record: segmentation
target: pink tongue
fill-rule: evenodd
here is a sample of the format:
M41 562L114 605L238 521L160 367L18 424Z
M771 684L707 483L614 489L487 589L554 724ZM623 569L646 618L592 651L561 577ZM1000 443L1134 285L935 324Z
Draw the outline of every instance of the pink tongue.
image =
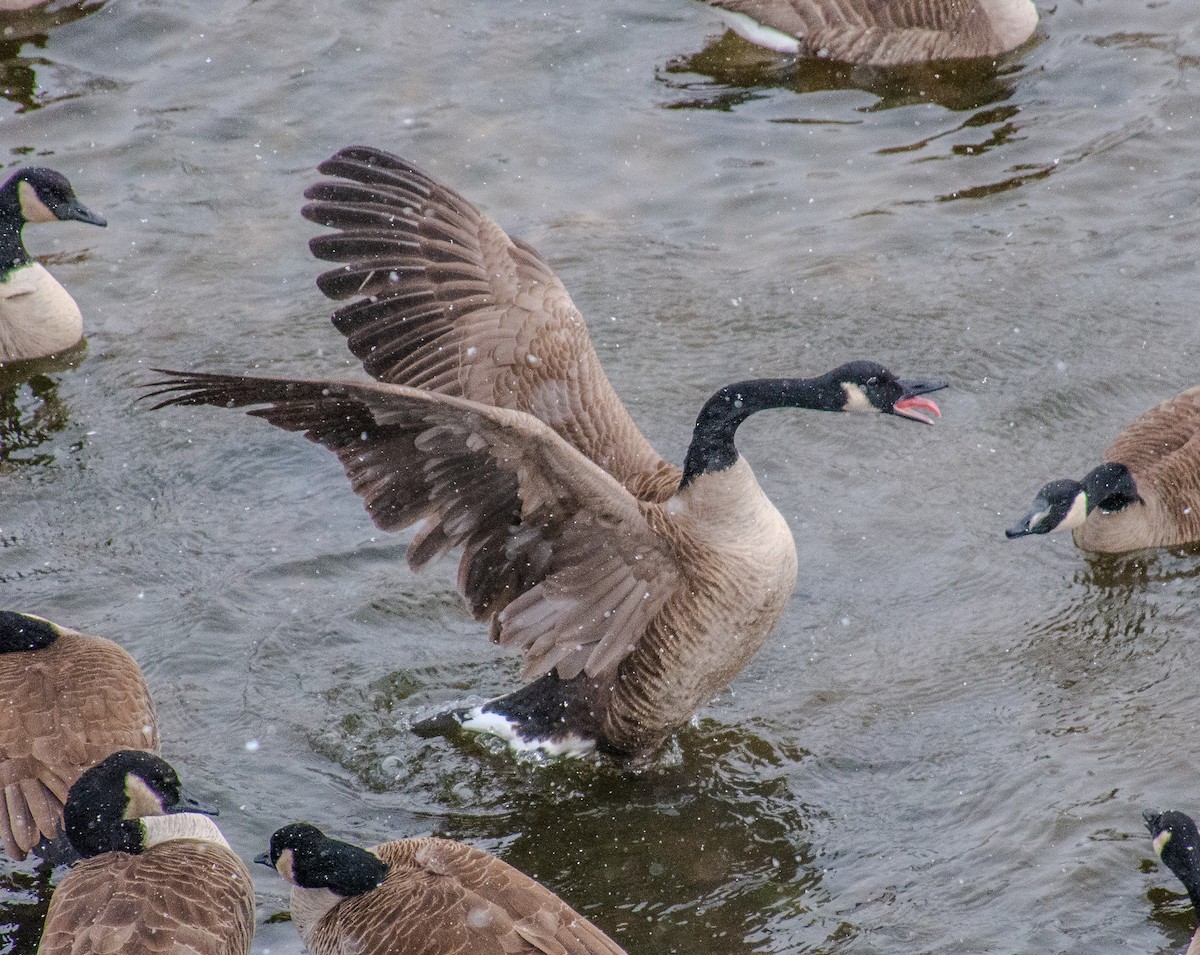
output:
M924 422L932 424L932 420L917 409L922 409L937 417L941 417L940 408L931 400L923 396L914 396L898 400L893 406L894 411Z

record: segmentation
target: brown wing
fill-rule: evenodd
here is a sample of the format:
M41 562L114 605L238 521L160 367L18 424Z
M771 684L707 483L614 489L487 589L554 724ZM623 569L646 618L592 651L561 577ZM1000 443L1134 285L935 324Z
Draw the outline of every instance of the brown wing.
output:
M373 850L392 867L382 890L342 902L335 911L343 952L360 951L365 955L452 955L625 955L618 945L544 886L486 852L439 838L388 843Z
M113 642L60 628L60 637L46 649L0 655L0 841L9 855L20 860L43 838L53 839L61 833L62 808L71 785L82 772L118 749L158 750L158 737L153 705L139 669L130 656Z
M251 877L242 861L224 847L195 840L174 840L155 846L141 854L107 853L77 864L53 893L38 955L116 955L123 952L144 955L243 955L249 951L254 921L254 901Z
M422 388L492 406L529 412L614 476L635 495L664 500L679 485L680 471L662 461L634 424L607 379L592 346L584 320L548 264L528 245L514 240L470 202L397 156L367 146L346 147L318 168L341 179L317 183L306 191L305 218L342 231L313 238L309 246L317 257L348 264L320 276L317 286L332 299L360 298L334 313L333 321L369 374L384 382Z
M760 23L802 40L809 55L819 55L842 61L884 65L922 60L987 55L1001 52L1001 44L979 0L711 0L716 7L747 15Z
M408 560L415 569L455 546L463 547L457 586L477 619L490 619L492 639L523 651L527 676L556 670L566 680L583 670L593 676L613 673L677 584L680 575L671 548L648 523L647 514L657 514L658 505L639 503L612 477L531 415L401 386L173 373L179 377L155 394L173 394L160 404L262 405L249 412L287 430L304 431L307 438L335 452L375 523L384 530L398 530L423 519L428 523L409 546Z
M1158 493L1175 499L1200 501L1200 386L1190 389L1150 410L1123 429L1104 454L1106 460L1125 464L1134 475L1140 489L1155 488Z

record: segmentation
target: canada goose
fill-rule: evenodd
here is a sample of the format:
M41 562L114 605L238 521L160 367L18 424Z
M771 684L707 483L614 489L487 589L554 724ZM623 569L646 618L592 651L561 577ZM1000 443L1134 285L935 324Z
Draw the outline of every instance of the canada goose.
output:
M183 804L178 776L166 761L146 752L120 751L83 774L73 786L66 807L67 835L84 860L73 868L52 895L38 955L120 952L180 955L236 955L249 952L254 920L254 896L250 872L238 856L232 852L217 826L206 815L179 811Z
M1037 27L1038 15L1032 0L709 0L730 28L753 43L779 52L873 66L892 66L937 60L994 57L1012 50L1024 43Z
M53 840L62 833L62 809L71 786L82 772L120 749L158 750L159 741L153 703L138 666L122 648L107 639L85 635L28 614L0 610L0 841L9 855L21 861L42 840Z
M30 257L23 244L22 229L27 222L46 222L72 219L104 227L107 221L88 210L78 199L68 180L60 173L44 168L30 167L17 170L0 188L0 363L37 358L60 352L77 344L82 338L82 316L73 298L44 267Z
M1196 911L1200 916L1200 834L1193 819L1184 813L1176 811L1158 812L1149 809L1142 814L1152 838L1155 851L1160 858L1182 882ZM1185 955L1200 955L1200 926L1198 928Z
M256 406L250 413L334 450L377 526L388 531L427 521L407 550L415 569L456 546L463 546L457 585L477 619L490 619L492 640L522 650L531 684L508 696L418 727L434 732L457 724L499 734L515 745L562 751L600 750L633 759L649 753L743 668L782 613L798 571L789 525L762 492L733 440L739 424L758 411L781 407L895 414L929 424L938 407L923 394L946 386L937 381L902 381L876 362L854 361L818 377L742 381L716 391L700 411L682 470L662 461L639 431L605 377L579 312L549 266L530 246L510 238L477 208L398 157L366 147L348 147L319 168L351 182L322 182L307 190L306 218L346 230L311 240L315 255L351 264L320 276L317 285L331 297L368 296L338 311L332 319L379 384L179 373L154 385L166 405Z
M1178 546L1200 538L1200 385L1156 406L1123 429L1106 451L1103 462L1078 481L1063 479L1045 484L1035 500L1033 510L1005 533L1008 538L1071 529L1075 545L1083 550L1114 553L1152 547Z
M273 867L292 885L290 903L292 917L307 948L315 955L370 952L374 955L438 955L467 952L473 955L601 955L625 955L620 947L543 885L487 852L442 838L419 838L394 841L366 849L326 837L315 825L298 823L283 826L271 836L269 852L255 860Z

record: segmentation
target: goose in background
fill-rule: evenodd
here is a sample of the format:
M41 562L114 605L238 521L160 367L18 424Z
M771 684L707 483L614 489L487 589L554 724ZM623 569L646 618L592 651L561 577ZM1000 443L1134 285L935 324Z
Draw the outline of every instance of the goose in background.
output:
M997 57L1021 45L1032 36L1039 18L1032 0L708 0L731 29L751 42L782 53L880 67L954 59Z
M594 748L628 760L647 756L744 667L780 616L796 581L797 557L789 526L765 495L733 442L738 426L756 412L782 407L891 414L929 424L939 408L923 394L945 387L940 381L902 381L877 362L854 361L814 378L757 379L721 387L700 410L682 470L661 460L638 430L602 370L581 315L545 260L461 197L398 157L367 147L347 147L320 169L343 178L310 187L304 216L342 231L311 240L316 256L350 263L321 276L317 285L333 298L364 296L332 318L377 384L175 372L155 386L160 404L242 407L282 429L299 431L336 454L376 525L391 532L424 520L407 553L414 569L455 547L462 547L457 586L476 618L490 621L491 640L523 651L529 685L506 697L417 726L437 733L458 726L497 733L514 745L567 753Z
M1200 385L1156 406L1123 429L1106 451L1103 462L1078 481L1062 479L1049 482L1038 493L1031 512L1005 533L1010 538L1071 529L1075 546L1087 551L1114 553L1146 548L1176 546L1200 540Z
M1152 839L1156 854L1179 879L1187 891L1196 913L1200 916L1200 835L1194 820L1183 812L1146 810L1143 815ZM1200 928L1198 927L1185 955L1200 955Z
M51 169L31 167L17 170L0 188L0 364L43 357L71 348L81 340L83 331L82 316L73 298L43 266L32 259L25 248L22 234L25 223L74 220L105 227L106 221L89 210L79 201L66 177Z
M392 841L367 849L327 837L314 825L295 822L271 835L269 852L255 860L273 867L292 885L290 901L292 919L312 955L348 955L359 951L380 955L548 955L624 955L623 949L546 887L487 852L438 837Z
M254 898L251 874L208 816L186 810L177 773L164 760L150 753L121 750L83 774L72 787L65 811L67 835L84 860L73 867L52 895L38 954L45 955L128 952L144 955L244 955L249 952L254 924Z
M62 834L62 813L70 788L83 772L117 750L158 750L159 742L154 706L140 670L130 655L112 641L79 633L29 614L0 610L0 842L9 856L21 861L37 846L39 853Z

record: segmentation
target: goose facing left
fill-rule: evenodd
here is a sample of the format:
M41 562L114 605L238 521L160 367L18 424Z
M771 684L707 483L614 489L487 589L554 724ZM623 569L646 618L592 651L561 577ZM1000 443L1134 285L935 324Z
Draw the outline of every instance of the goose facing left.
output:
M0 363L45 357L71 348L81 340L83 331L82 315L73 298L41 264L34 261L23 244L24 224L74 220L104 227L107 221L92 212L80 202L67 178L56 171L39 167L18 169L0 188Z
M590 921L578 914L548 888L489 853L463 844L439 838L418 838L392 841L367 849L328 837L312 824L294 823L277 830L270 839L269 852L255 860L273 867L292 885L289 903L293 920L308 950L316 955L551 955L625 955L623 950Z
M29 614L0 610L0 843L9 855L19 860L42 841L55 840L62 833L62 809L72 785L82 773L116 750L158 750L159 740L153 701L139 668L127 652L111 640L86 635Z
M72 788L66 807L67 835L84 860L74 866L52 895L38 955L74 955L123 952L144 955L242 955L249 951L254 923L254 895L250 873L208 816L186 810L177 773L165 760L146 752L120 751L84 773Z
M581 316L548 264L527 244L511 239L475 206L401 158L369 147L348 147L320 168L347 181L319 183L308 191L307 218L345 230L312 240L316 254L348 265L322 275L317 284L333 297L366 296L333 316L378 384L180 373L158 385L163 405L242 407L278 427L300 432L336 454L376 525L389 531L426 521L407 551L414 569L460 546L458 588L476 618L490 621L492 640L524 651L527 686L512 694L424 726L434 731L459 725L500 734L513 744L557 751L597 748L621 758L640 759L656 749L746 665L781 615L796 581L797 555L789 525L763 492L733 440L742 422L771 408L883 413L929 424L939 410L924 394L946 386L940 381L904 381L876 362L854 360L816 377L744 380L717 390L698 413L682 469L662 461L638 429L603 372Z

